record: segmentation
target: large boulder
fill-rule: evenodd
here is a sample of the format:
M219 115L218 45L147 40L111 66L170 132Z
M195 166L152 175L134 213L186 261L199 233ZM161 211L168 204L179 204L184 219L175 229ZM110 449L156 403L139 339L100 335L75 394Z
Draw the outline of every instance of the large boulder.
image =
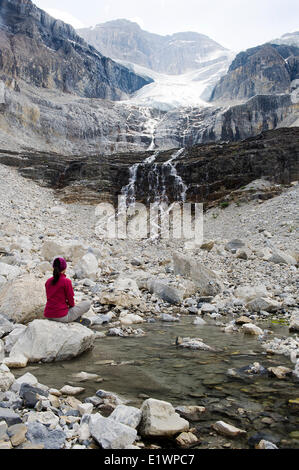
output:
M10 355L12 357L21 354L28 358L28 362L48 362L68 360L73 358L92 348L95 337L94 333L89 329L78 323L64 324L47 320L35 320L30 323L25 331L18 339L15 345L12 347Z
M215 296L223 290L223 286L221 281L218 275L208 268L197 262L179 253L174 253L173 257L174 269L174 273L182 276L192 280L199 290L201 295Z
M189 430L189 422L182 418L178 414L170 403L150 398L145 401L144 402L141 408L142 414L142 418L140 426L140 433L145 437L171 437L179 433Z
M8 282L0 287L0 312L5 315L9 319L19 323L27 323L37 318L42 318L46 302L45 284L45 280L36 278L30 274Z
M74 263L78 262L85 254L87 250L87 247L76 241L63 242L59 242L51 240L46 240L43 245L41 250L41 254L44 260L51 262L53 261L55 257L64 257L67 261L71 261Z

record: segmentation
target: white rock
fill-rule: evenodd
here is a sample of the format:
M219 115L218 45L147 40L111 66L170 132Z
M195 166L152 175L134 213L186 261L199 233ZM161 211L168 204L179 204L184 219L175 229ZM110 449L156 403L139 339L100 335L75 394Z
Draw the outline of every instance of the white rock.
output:
M142 317L138 315L125 313L121 313L119 318L122 325L128 325L137 324L145 322L145 321Z
M271 262L278 264L285 264L292 265L296 265L297 263L296 259L291 256L290 255L279 250L276 250L273 254L269 259L268 261Z
M149 437L170 437L178 433L190 430L189 429L189 422L179 416L178 414L170 403L150 398L144 402L141 408L142 414L142 419L140 429L141 436Z
M78 404L77 409L79 412L82 417L85 414L91 414L93 410L93 404L91 403L81 403L83 404Z
M112 419L103 417L99 413L90 416L89 426L90 432L93 438L105 449L123 449L132 444L136 439L137 435L137 431L128 426L120 423Z
M230 437L237 437L241 435L245 435L247 434L245 430L242 430L222 421L219 421L212 425L212 426L215 431L222 435Z
M179 253L176 253L173 255L174 271L175 274L179 274L183 276L192 280L202 295L216 295L223 290L223 286L221 281L218 275L214 272L198 262Z
M196 317L193 322L194 325L205 325L206 323L206 322L203 318L199 317Z
M69 385L65 385L64 387L60 389L60 392L65 395L73 396L77 395L81 393L85 390L83 387L74 387Z
M11 333L4 338L5 348L6 353L10 353L11 350L14 345L22 333L26 330L27 326L20 324L18 324L17 327L12 330Z
M27 357L29 362L48 362L68 360L74 358L92 347L94 342L94 335L91 330L78 323L63 324L46 320L35 320L30 323L25 331L20 337L12 349L10 354L13 358L17 354L22 354Z
M215 305L207 303L203 303L201 307L201 312L204 313L211 313L218 312L218 309Z
M53 269L52 265L47 261L45 261L40 263L39 263L37 267L43 274L50 273L52 273Z
M10 368L24 368L26 367L28 362L28 358L21 354L20 354L10 357L4 359L3 362L5 364Z
M0 275L2 276L7 280L12 280L14 279L21 274L21 269L15 266L11 266L5 263L0 262Z
M15 379L14 375L9 371L9 368L4 365L3 364L0 368L0 391L3 392L8 391L12 385L14 383ZM3 368L6 367L6 370Z
M98 267L98 263L97 258L90 252L85 255L82 258L77 264L75 267L75 271L77 278L82 279L87 278L96 281L97 277Z
M191 338L187 337L189 338L183 338L180 344L179 343L179 347L186 348L202 350L206 350L213 351L214 349L204 343L203 342L201 338Z
M59 422L59 417L55 415L52 411L39 412L31 411L27 416L27 422L30 423L34 422L38 422L47 426L51 429L55 429Z
M263 330L257 326L253 324L245 324L242 326L242 330L243 330L245 334L256 335L261 335L263 334Z
M71 261L74 263L78 262L85 254L88 248L77 241L73 241L65 242L67 241L59 242L50 240L46 240L43 245L41 251L41 255L46 261L53 262L54 258L59 257L64 257L67 261Z
M119 277L114 283L114 289L119 291L123 291L127 290L137 296L140 296L141 293L135 280L130 278Z
M21 386L24 383L29 384L33 386L37 386L38 382L37 378L32 374L28 372L27 372L17 379L15 381L12 387L12 391L16 392L14 393L19 393Z
M109 418L126 425L135 429L137 428L141 420L142 414L141 410L137 408L124 405L118 405L109 417Z
M266 297L268 296L268 292L265 286L261 284L262 285L254 286L247 285L240 287L239 287L234 291L234 295L236 298L244 300L245 302L249 302L254 299L258 297Z
M4 359L5 355L5 350L4 343L0 338L0 362Z
M256 449L270 450L274 449L278 449L278 447L273 443L269 441L263 440L262 439L256 447Z
M51 213L56 214L62 215L66 214L67 211L66 211L65 207L61 206L55 206L50 209L50 211Z
M30 274L8 282L0 287L0 311L9 319L19 323L27 323L36 318L42 318L46 302L45 285L45 281L37 278Z
M278 310L281 308L281 304L278 302L274 300L270 299L266 297L257 297L250 301L246 306L247 309L252 312L261 312L259 311L273 312Z

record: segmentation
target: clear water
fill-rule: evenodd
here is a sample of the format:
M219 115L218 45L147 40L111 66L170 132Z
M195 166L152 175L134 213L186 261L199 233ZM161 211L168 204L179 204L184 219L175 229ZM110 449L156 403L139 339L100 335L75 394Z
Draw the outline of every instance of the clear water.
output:
M296 398L298 394L298 385L292 379L282 380L265 376L254 376L245 380L237 380L228 376L226 371L230 368L239 368L257 362L266 367L282 365L292 368L292 364L287 357L275 355L267 356L257 338L240 333L226 334L211 319L209 324L202 326L193 325L194 316L181 317L180 323L167 323L159 321L141 326L146 333L145 337L106 337L97 339L94 349L71 361L46 364L33 364L25 369L38 377L39 382L59 389L66 384L85 387L85 391L79 397L82 401L86 396L91 396L100 389L116 393L125 399L132 405L140 406L146 395L157 399L169 401L175 406L184 405L202 405L219 404L220 412L211 418L211 422L222 419L227 422L227 415L221 416L221 407L230 401L238 407L252 411L257 421L253 421L253 430L261 430L269 432L268 426L261 423L259 413L278 414L284 418L285 423L274 425L275 436L287 439L290 432L294 431L294 417L287 400ZM200 337L207 345L220 349L216 352L191 350L176 347L175 342L177 336L186 337ZM91 380L81 383L72 376L81 371L97 374L104 379L101 383ZM278 324L270 324L275 337L288 334L286 328ZM24 369L16 372L18 376L24 373ZM299 445L298 440L293 442L293 446ZM270 326L263 323L262 328Z

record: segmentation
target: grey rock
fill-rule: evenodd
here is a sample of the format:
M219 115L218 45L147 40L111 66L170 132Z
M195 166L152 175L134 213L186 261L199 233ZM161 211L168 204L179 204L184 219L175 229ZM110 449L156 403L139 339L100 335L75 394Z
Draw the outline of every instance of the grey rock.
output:
M136 439L137 435L137 431L128 426L121 423L112 419L103 417L99 414L95 414L90 416L89 426L90 432L93 438L105 449L123 449L127 446L132 444Z
M8 424L6 425L11 426L17 424L22 423L22 419L21 418L18 414L11 410L6 408L0 407L0 421L4 421L3 420Z
M175 253L173 256L174 266L174 270L175 274L179 274L190 279L195 283L199 290L202 295L215 295L222 291L223 288L222 283L218 276L211 270L201 264L197 263L193 260L179 253Z
M225 245L225 248L226 250L231 252L232 253L236 253L238 249L245 248L246 245L245 244L242 240L237 239L233 239L235 240L232 240Z
M155 294L163 300L171 304L175 304L179 303L183 300L182 293L177 289L171 286L166 282L155 279L150 279L147 283L147 287L150 292Z
M28 423L26 436L29 441L34 444L44 444L44 449L62 449L65 443L66 439L66 435L63 431L59 430L50 430L44 425L40 423L35 422L31 423Z
M19 395L23 400L24 405L25 407L34 408L39 400L41 395L43 397L48 397L48 392L44 391L44 390L37 387L33 387L33 386L27 383L22 383L22 384L19 391Z
M142 414L140 410L138 408L124 405L118 405L109 417L109 418L133 428L133 430L137 428L140 422Z

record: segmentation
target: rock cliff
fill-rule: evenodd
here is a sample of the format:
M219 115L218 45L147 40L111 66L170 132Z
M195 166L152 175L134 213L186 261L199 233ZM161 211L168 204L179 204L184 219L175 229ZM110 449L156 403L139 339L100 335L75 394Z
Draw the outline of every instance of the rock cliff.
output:
M295 80L299 78L299 48L294 46L265 44L240 53L236 57L229 68L228 73L220 79L213 92L211 98L212 102L218 101L225 102L239 101L246 100L257 95L289 93L291 90L291 83Z
M124 186L129 183L131 165L138 164L134 186L136 201L152 202L164 185L169 201L178 200L177 185L178 180L171 165L165 165L174 154L174 149L158 153L151 163L142 163L154 152L142 152L101 155L70 157L57 154L36 153L32 152L22 153L0 151L0 163L17 167L23 176L36 180L41 184L56 188L64 200L69 202L82 201L93 203L108 201L115 203ZM236 190L258 178L264 177L274 182L286 184L298 179L299 173L298 163L299 159L298 146L299 128L284 128L265 132L255 137L235 143L216 143L204 144L186 148L174 162L177 174L187 186L187 201L203 202L223 198L229 191Z
M15 88L18 89L18 78L35 87L75 94L83 97L98 98L107 98L115 100L126 97L151 81L137 75L121 65L102 55L79 36L71 26L53 18L38 8L29 0L0 0L0 76L3 81L15 80Z

